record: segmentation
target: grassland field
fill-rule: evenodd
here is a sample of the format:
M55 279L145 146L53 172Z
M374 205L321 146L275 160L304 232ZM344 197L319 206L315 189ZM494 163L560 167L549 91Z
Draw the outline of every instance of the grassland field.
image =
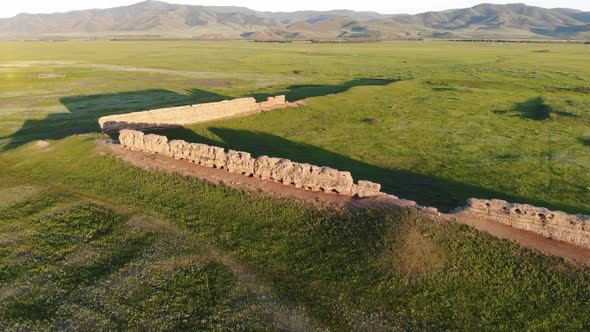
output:
M387 330L590 330L590 269L539 254L464 226L434 222L414 211L373 210L344 213L317 210L296 201L283 200L209 184L193 179L136 169L118 160L95 141L109 137L98 132L99 116L246 96L264 97L284 93L290 101L306 99L306 106L166 131L169 136L352 171L354 177L383 183L384 191L447 211L464 204L467 197L500 198L578 213L590 213L590 49L589 45L416 42L361 44L265 44L241 42L139 42L73 41L65 42L0 42L0 325L7 330L274 330L278 329Z

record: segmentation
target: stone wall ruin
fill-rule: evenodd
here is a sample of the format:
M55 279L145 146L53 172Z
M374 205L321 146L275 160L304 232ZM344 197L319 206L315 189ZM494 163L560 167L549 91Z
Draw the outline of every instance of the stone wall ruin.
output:
M295 162L286 159L263 156L254 159L248 152L230 150L226 152L224 148L176 140L169 141L167 137L144 133L138 130L169 128L195 123L206 122L297 105L288 103L284 96L268 97L266 102L257 103L254 98L244 98L222 102L169 108L103 117L98 121L104 132L113 133L120 132L119 140L126 149L164 155L175 159L188 161L202 166L221 169L265 180L270 180L308 190L335 193L342 195L362 197L396 197L382 193L380 184L361 180L355 184L350 173L330 168ZM590 249L590 216L582 215L572 215L524 204L517 204L499 200L486 200L470 198L466 207L460 209L458 213L475 218L487 218L518 229L538 234L548 238L565 242L581 247ZM439 215L436 208L420 206L411 201L397 200L406 202L405 206L417 208L426 212ZM446 218L456 218L459 214L447 214Z
M258 103L254 98L242 98L211 103L166 108L100 117L99 124L102 130L107 133L116 133L123 129L145 130L152 129L159 129L175 127L191 124L207 122L265 111L297 105L296 103L288 103L284 95L280 96L268 97L266 101Z
M224 148L179 140L169 141L167 137L125 129L120 132L119 140L122 146L132 150L160 154L179 160L185 160L206 167L223 169L233 173L237 173L265 180L270 180L312 191L319 191L357 197L373 197L387 195L382 193L380 184L362 180L355 184L350 172L340 171L332 168L294 162L287 159L264 156L254 158L247 152L230 150L226 152ZM590 249L590 216L569 214L529 205L512 203L501 200L486 200L470 198L466 207L462 208L459 212L470 216L487 218L518 229L531 232L553 239ZM439 213L435 208L416 206L415 207L428 212ZM447 216L452 218L453 214Z
M224 169L233 173L238 173L248 176L253 176L265 180L271 180L287 185L293 185L298 188L314 191L320 191L350 196L367 197L381 196L381 185L368 181L359 181L356 185L350 172L340 171L332 168L294 162L287 159L264 156L253 158L250 153L246 152L230 150L226 152L224 148L195 143L190 143L180 140L169 141L167 137L153 134L145 134L139 131L124 129L120 131L119 140L123 147L133 150L164 155L175 159L188 161L206 167Z
M519 229L536 233L548 238L570 243L581 247L590 248L590 216L584 215L573 215L558 211L551 211L547 209L525 204L517 204L495 199L491 200L486 200L471 198L462 212L473 215L487 217L509 226Z

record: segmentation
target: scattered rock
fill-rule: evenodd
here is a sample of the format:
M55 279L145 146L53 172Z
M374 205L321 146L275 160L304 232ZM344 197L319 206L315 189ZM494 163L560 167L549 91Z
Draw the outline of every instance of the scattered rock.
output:
M353 186L352 190L353 194L354 195L360 197L373 197L381 195L381 185L379 184L364 180L360 180L357 185Z
M41 149L47 148L50 144L50 143L44 140L36 140L34 144L35 147Z

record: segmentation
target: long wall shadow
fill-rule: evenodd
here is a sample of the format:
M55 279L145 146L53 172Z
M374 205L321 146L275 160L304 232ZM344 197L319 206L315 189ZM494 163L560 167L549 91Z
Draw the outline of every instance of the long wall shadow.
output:
M437 207L442 211L449 211L457 207L465 205L467 199L473 197L490 199L494 198L507 200L511 202L526 203L558 210L575 213L589 213L590 210L564 205L554 204L539 200L527 199L472 185L425 175L403 170L389 169L369 164L310 144L294 142L284 138L267 133L214 127L209 127L210 131L222 139L222 143L202 136L186 128L176 128L159 131L158 134L167 136L172 139L181 139L191 142L195 142L224 147L230 149L246 151L251 153L256 157L262 155L285 158L298 162L314 164L320 166L327 166L352 173L355 180L369 180L383 184L383 191L407 199L416 200L419 204Z
M97 121L101 116L148 110L156 108L170 107L198 103L213 102L228 99L228 97L207 91L195 89L189 90L187 94L183 94L163 89L83 96L65 97L60 99L63 105L68 109L69 113L50 114L44 119L34 119L26 120L22 127L12 135L5 137L0 137L0 139L9 139L9 143L2 147L2 151L13 149L35 140L62 139L72 135L93 132L101 132Z
M4 151L16 148L34 140L61 139L73 135L100 131L97 121L101 116L141 111L159 108L213 102L230 99L231 97L199 89L193 89L184 94L162 89L105 94L87 95L60 98L61 103L68 109L69 113L50 114L46 118L38 120L26 120L22 127L15 133L5 137L0 137L0 140L8 139L8 143L2 147L0 151ZM344 92L355 86L367 86L386 85L395 81L391 80L362 78L349 81L339 85L295 85L288 87L285 91L263 94L248 95L243 97L253 96L259 101L265 100L269 96L285 94L290 102L308 98Z
M356 179L368 179L383 184L384 191L428 205L447 210L464 205L466 199L472 197L504 199L515 202L523 202L571 212L589 213L577 207L554 204L517 197L475 186L401 170L387 169L362 162L312 145L293 142L271 134L212 127L211 131L223 139L223 143L209 140L185 128L170 129L162 133L174 138L180 138L193 142L198 142L251 152L255 155L266 155L278 157L351 171ZM77 134L99 131L98 118L107 115L125 113L157 108L220 101L230 97L198 89L190 90L187 95L161 89L119 93L69 97L61 98L62 102L70 112L66 114L52 114L41 120L27 120L16 133L2 138L10 141L1 150L13 149L34 140L49 139L60 139ZM368 85L386 85L395 81L378 79L357 79L338 85L301 85L291 86L287 90L265 95L261 94L254 96L261 99L271 95L286 94L291 101L343 92L355 86ZM545 117L547 112L544 101L538 98L516 106L512 112L536 119ZM583 139L581 143L588 145L587 140ZM549 114L556 111L549 110Z
M356 179L365 179L381 183L384 191L425 204L448 210L464 205L467 198L472 197L504 199L515 202L523 202L571 212L588 212L575 207L559 205L517 197L475 186L401 170L387 169L362 162L309 144L293 142L271 134L222 128L212 127L211 131L222 139L223 143L210 140L184 128L170 129L162 132L172 138L177 138L251 152L255 155L266 155L286 158L297 161L351 171ZM12 149L34 140L49 139L60 139L77 134L100 131L97 121L99 117L107 115L125 113L157 108L211 102L229 99L229 97L207 91L195 89L186 94L161 89L119 93L69 97L60 99L70 112L65 114L52 114L41 120L27 120L17 132L5 138L10 140L3 150ZM344 92L355 86L377 86L391 84L393 80L371 79L357 79L338 85L296 85L276 93L254 95L260 100L272 95L286 94L289 101ZM535 119L540 119L555 111L548 109L542 99L537 98L516 106L512 112ZM587 144L586 139L582 143Z
M382 79L358 78L344 83L340 85L293 85L287 88L286 90L277 92L273 94L252 94L258 101L264 101L268 97L276 95L285 95L288 101L297 101L309 98L335 94L346 92L352 88L360 86L384 86L395 82L398 80Z

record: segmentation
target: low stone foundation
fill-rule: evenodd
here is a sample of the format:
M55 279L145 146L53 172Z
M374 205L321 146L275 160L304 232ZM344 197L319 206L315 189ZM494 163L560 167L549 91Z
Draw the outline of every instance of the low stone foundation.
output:
M343 195L363 197L373 197L383 195L380 191L382 185L368 181L360 181L355 185L350 172L341 171L331 168L299 163L287 159L264 156L253 158L250 153L246 152L230 150L226 153L223 148L196 143L190 143L180 140L169 141L167 137L153 134L145 134L139 131L125 129L120 131L119 140L122 146L132 150L160 154L177 159L185 160L203 166L224 169L230 172L238 173L248 176L253 176L265 180L271 180L296 187L314 191L321 191Z
M525 204L519 204L511 203L501 200L486 200L471 198L462 212L478 216L484 216L515 228L524 230L536 233L552 239L570 243L581 247L590 248L590 216L584 215L572 215L558 211L551 211L545 208L541 208Z

